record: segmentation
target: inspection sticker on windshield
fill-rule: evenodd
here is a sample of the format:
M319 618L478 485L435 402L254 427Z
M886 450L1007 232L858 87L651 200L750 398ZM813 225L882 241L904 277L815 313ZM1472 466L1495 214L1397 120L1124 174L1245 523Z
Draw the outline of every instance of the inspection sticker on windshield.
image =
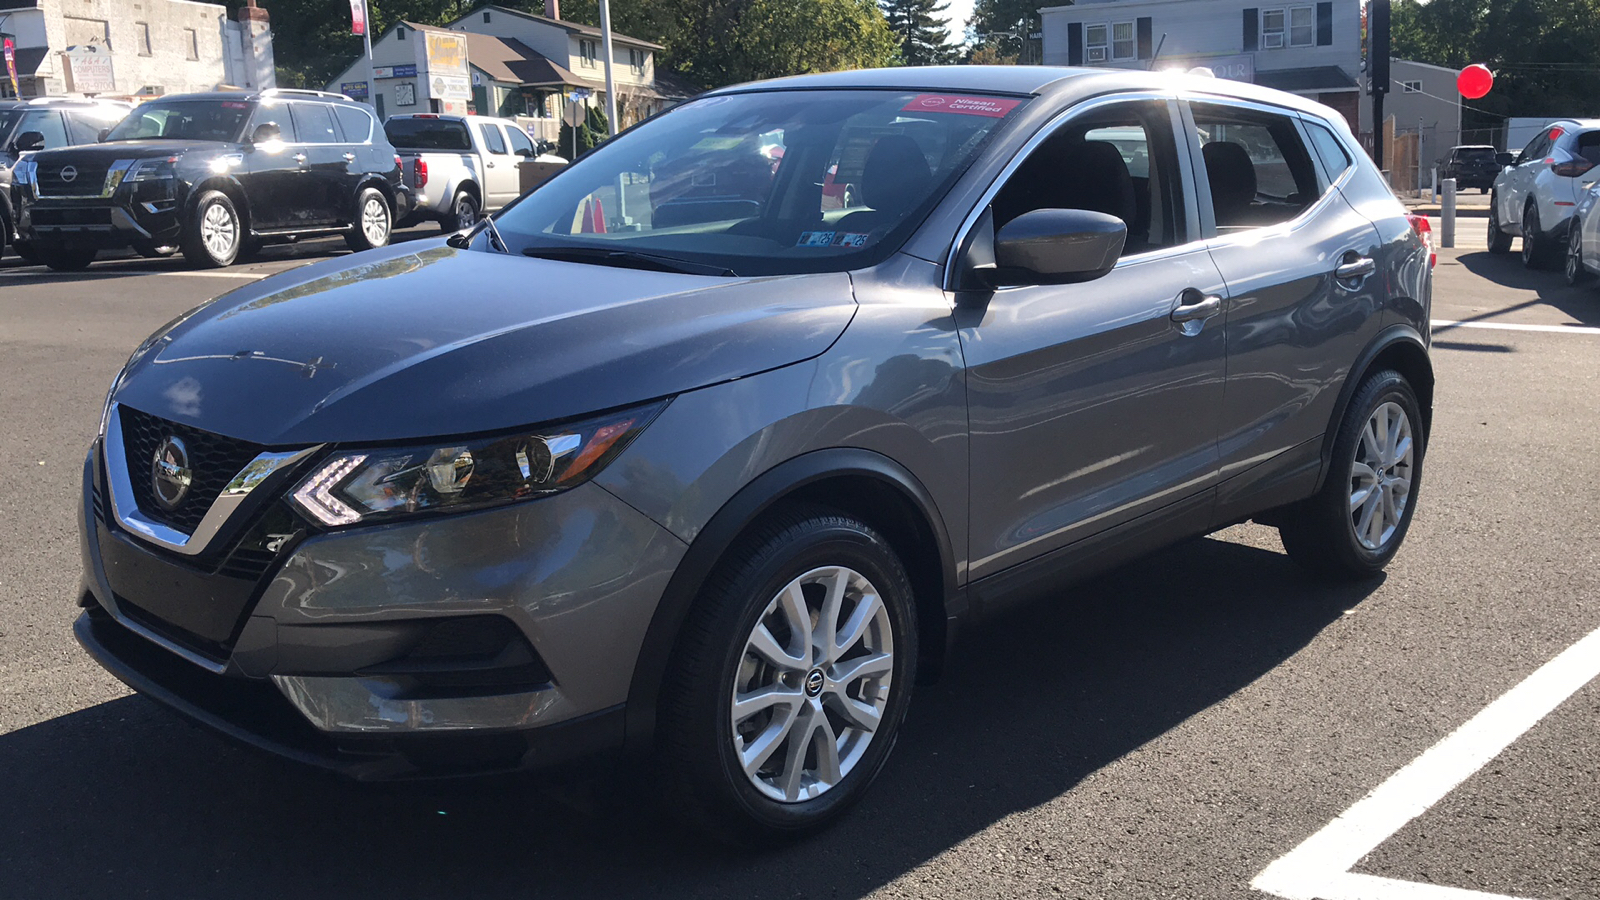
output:
M838 233L832 241L832 245L837 247L860 248L865 246L869 237L869 233Z
M901 110L908 111L970 115L998 118L1006 115L1021 103L1022 99L963 95L919 94L911 99Z
M818 231L814 232L805 232L800 235L796 247L827 247L833 244L836 232L830 231L823 232Z

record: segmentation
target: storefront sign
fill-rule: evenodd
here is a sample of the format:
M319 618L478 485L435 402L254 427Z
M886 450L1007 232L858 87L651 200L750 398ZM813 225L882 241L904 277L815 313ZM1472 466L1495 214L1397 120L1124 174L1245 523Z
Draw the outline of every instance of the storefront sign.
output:
M340 92L355 100L364 100L368 99L369 93L368 83L364 81L359 82L345 82L340 84Z
M430 77L437 75L458 76L464 79L468 76L467 50L466 39L464 35L452 33L425 32L422 36L425 40L418 42L418 49L422 56L418 61L426 70Z
M110 93L115 91L115 85L111 53L95 45L68 48L65 54L70 90L86 94Z
M470 100L472 96L470 80L465 76L440 75L436 74L429 78L430 98L446 101L463 101Z
M12 89L13 95L20 96L20 90L15 61L15 45L13 40L10 36L3 38L3 54Z
M416 64L405 64L403 65L374 67L373 74L375 79L404 78L415 78L418 70Z

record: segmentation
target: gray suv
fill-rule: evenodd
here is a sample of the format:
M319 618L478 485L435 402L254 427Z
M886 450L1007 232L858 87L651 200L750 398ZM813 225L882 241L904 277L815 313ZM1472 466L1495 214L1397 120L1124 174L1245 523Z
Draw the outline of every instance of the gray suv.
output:
M962 629L1021 599L1062 602L1064 583L1248 518L1278 526L1290 556L1329 578L1370 578L1395 556L1416 507L1434 385L1427 347L1431 276L1427 249L1337 113L1299 97L1236 83L1157 73L1029 67L958 67L814 75L715 91L618 136L474 230L316 263L240 289L184 315L141 344L113 385L83 473L80 643L110 671L143 693L240 740L361 779L521 769L614 752L651 759L675 811L712 833L741 843L785 839L823 827L857 800L883 767L916 686L937 676ZM834 168L860 173L847 205L825 190Z

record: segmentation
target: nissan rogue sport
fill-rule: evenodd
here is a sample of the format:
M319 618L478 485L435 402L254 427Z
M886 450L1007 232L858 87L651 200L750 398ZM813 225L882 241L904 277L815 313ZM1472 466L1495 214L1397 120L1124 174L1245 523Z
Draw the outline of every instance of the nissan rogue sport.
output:
M113 384L83 472L80 642L109 670L139 691L233 737L359 779L520 769L618 751L652 759L671 809L717 836L744 842L784 839L825 827L860 797L884 766L917 686L938 675L958 631L1021 599L1063 602L1062 584L1248 518L1277 527L1292 558L1332 579L1370 578L1395 556L1417 507L1434 384L1429 358L1430 263L1425 245L1337 112L1287 93L1191 75L1024 67L893 69L807 76L716 91L624 132L474 230L319 262L249 285L179 317L140 345ZM860 173L854 206L826 202L826 173L843 162ZM740 203L685 203L725 171L738 173ZM750 184L747 149L756 138L781 148L760 187Z

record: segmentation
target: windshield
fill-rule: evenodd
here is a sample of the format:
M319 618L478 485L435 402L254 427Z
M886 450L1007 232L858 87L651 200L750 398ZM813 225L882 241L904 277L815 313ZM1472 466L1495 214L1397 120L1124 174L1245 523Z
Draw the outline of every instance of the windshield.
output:
M397 117L389 119L384 125L386 136L395 148L405 150L429 150L468 151L472 149L469 135L465 124L459 121L434 118Z
M107 141L162 139L232 142L241 140L243 127L254 105L246 101L214 100L189 100L185 101L154 101L138 106L109 133Z
M638 260L641 254L716 267L743 276L844 270L871 264L888 255L917 225L992 134L1025 101L1020 98L897 91L770 91L708 98L683 105L606 143L495 218L511 250L537 255L581 247L590 259Z

